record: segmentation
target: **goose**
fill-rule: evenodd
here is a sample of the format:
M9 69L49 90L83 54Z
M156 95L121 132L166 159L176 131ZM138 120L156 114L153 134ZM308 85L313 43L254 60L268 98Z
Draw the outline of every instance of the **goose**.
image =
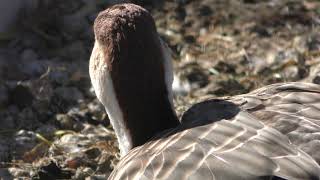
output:
M89 64L89 73L96 96L105 108L118 140L121 155L121 159L109 177L109 179L223 179L231 180L236 179L320 179L320 151L316 150L320 148L320 86L313 84L298 82L273 84L247 94L217 99L209 99L194 105L184 113L180 120L177 116L173 105L173 95L171 87L173 79L173 73L169 50L157 33L154 20L148 11L137 5L125 3L114 5L99 13L94 23L95 41Z

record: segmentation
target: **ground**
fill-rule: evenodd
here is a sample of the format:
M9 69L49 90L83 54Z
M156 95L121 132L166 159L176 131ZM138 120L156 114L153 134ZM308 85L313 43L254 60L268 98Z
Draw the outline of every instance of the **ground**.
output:
M93 22L98 12L116 1L100 0L95 1L75 0L46 0L36 3L33 11L25 12L19 22L7 32L0 32L0 177L4 179L22 178L32 179L104 179L109 175L119 158L116 139L103 108L96 98L92 89L88 72L88 62L94 39L92 28ZM140 1L152 14L156 21L158 32L171 48L176 80L174 84L176 110L180 114L191 104L210 97L228 96L245 93L271 83L291 81L303 81L320 83L320 26L320 1L307 0L266 0L262 1L252 0L170 0L166 1Z

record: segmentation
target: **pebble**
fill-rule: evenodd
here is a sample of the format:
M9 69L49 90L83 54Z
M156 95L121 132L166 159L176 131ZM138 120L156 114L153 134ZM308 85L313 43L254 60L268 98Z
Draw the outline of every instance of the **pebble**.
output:
M34 60L37 60L38 59L38 55L35 53L33 49L26 49L21 53L21 57L20 55L22 61L26 61L26 62Z
M35 132L45 137L46 138L53 138L54 134L54 133L57 129L56 127L50 124L42 124Z
M308 38L307 43L308 49L311 51L319 51L320 49L320 33L318 33L313 35L312 35Z
M101 152L99 148L94 148L96 147L88 149L85 151L85 154L89 157L87 158L94 159L101 155Z
M57 119L55 120L59 122L58 123L61 129L72 130L78 131L82 129L83 127L80 122L78 122L75 120L70 116L66 114L57 114L55 119Z
M24 79L36 78L41 76L47 70L46 66L43 62L38 59L39 58L38 54L31 49L25 49L21 54L20 58L21 62L19 62L18 67L20 72L24 73L25 77Z
M62 70L53 70L49 73L48 77L49 75L49 80L54 84L58 86L66 85L68 82L70 77L69 76L68 71Z
M14 155L18 158L24 155L24 153L28 152L29 151L34 147L35 147L38 142L37 141L36 135L33 131L19 130L14 136L14 144L13 146L15 147L14 151Z
M314 77L312 81L313 83L318 84L320 85L320 75L318 75Z
M58 96L68 103L73 104L78 103L79 101L84 99L84 97L81 91L80 91L75 87L59 87L54 90L54 95Z
M204 5L200 7L199 10L199 15L202 16L208 16L212 14L213 12L211 8L208 6Z
M299 78L299 68L296 66L288 66L290 67L285 67L287 68L283 69L282 73L282 77L286 78L284 79L289 79L298 80Z

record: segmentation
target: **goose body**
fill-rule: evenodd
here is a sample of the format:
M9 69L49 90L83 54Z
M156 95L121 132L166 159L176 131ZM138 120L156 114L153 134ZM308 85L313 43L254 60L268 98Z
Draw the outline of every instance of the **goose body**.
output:
M173 109L171 88L172 80L172 69L167 48L157 35L153 19L147 11L137 5L129 4L114 5L99 14L94 24L95 44L90 60L90 77L97 96L105 107L118 139L122 158L108 179L320 179L320 154L317 150L320 146L320 86L306 83L291 83L270 85L247 94L220 99L211 99L192 106L179 121Z

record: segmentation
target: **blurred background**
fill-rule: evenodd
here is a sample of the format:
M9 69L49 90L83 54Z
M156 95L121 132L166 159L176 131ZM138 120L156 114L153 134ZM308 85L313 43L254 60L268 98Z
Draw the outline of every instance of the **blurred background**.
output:
M94 40L92 25L98 13L112 4L129 1L109 0L0 0L0 179L25 178L30 179L104 179L109 176L119 157L116 139L103 108L97 100L92 89L88 72L88 63ZM175 80L173 85L175 96L175 104L179 115L192 104L206 98L227 96L245 93L268 84L289 81L300 81L320 83L320 0L167 0L136 0L131 2L141 5L150 11L156 22L158 32L171 49L175 73Z

